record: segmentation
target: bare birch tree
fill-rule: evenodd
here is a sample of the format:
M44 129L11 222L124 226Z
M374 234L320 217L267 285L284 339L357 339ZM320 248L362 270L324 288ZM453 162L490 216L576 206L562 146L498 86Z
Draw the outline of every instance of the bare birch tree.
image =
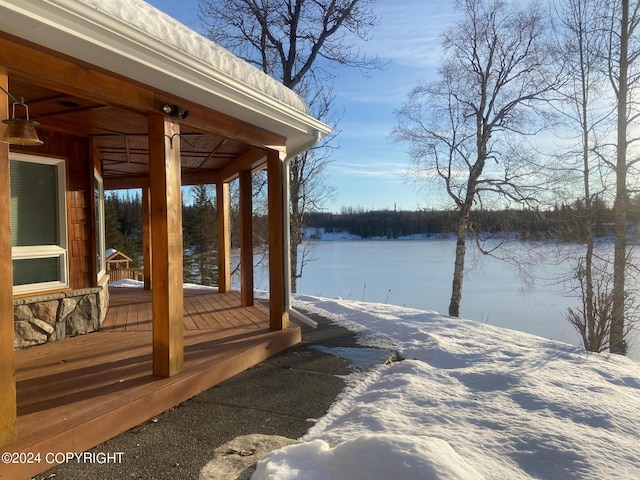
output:
M316 117L330 124L331 118L327 116L332 97L327 88L333 74L332 69L339 65L353 67L366 71L381 67L377 58L369 59L355 47L355 39L368 40L369 30L377 24L377 18L370 6L376 0L289 0L276 2L265 0L199 0L200 17L207 24L209 37L305 97L312 105ZM290 169L291 201L291 288L294 293L304 263L298 261L298 247L302 243L305 215L309 209L319 207L331 189L324 187L322 173L329 162L329 148L317 148L292 160Z
M640 159L631 155L640 137L633 136L640 120L640 111L637 98L640 85L640 40L638 28L640 23L640 2L630 2L630 0L610 0L607 4L607 18L602 22L608 29L608 47L606 51L606 59L608 63L607 75L616 98L616 125L615 162L610 162L615 175L614 232L614 267L612 313L609 346L611 353L624 355L628 352L625 337L627 315L626 304L628 293L625 286L628 261L627 222L630 171L635 170Z
M595 256L593 224L595 219L593 201L603 196L602 167L598 154L598 139L605 137L606 120L611 117L611 111L601 100L605 77L602 62L603 37L601 33L601 19L604 3L600 0L563 0L556 5L556 44L555 57L566 73L566 81L558 93L562 101L560 110L563 114L568 131L575 131L579 137L576 150L569 149L562 158L569 160L568 168L572 167L571 158L579 159L576 168L581 173L583 206L581 222L583 229L584 254L578 258L570 279L581 305L576 308L569 308L565 316L579 333L586 350L599 352L608 347L611 322L611 270L608 258ZM592 172L595 176L597 189L593 188Z
M565 86L566 99L573 108L564 111L581 133L585 240L587 246L584 258L579 262L574 272L574 279L577 283L581 306L568 310L567 317L581 335L586 348L593 351L605 351L624 355L628 351L627 338L637 317L637 301L627 282L636 279L637 269L632 256L633 242L628 240L628 205L633 183L637 178L637 143L640 138L634 137L640 114L635 98L640 82L640 39L638 35L640 4L627 0L562 0L560 13L565 37L559 62L568 67L568 81ZM614 237L613 262L606 252L596 256L593 240L593 201L608 195L614 200ZM592 191L591 175L595 170L599 175L600 191Z
M413 90L406 105L398 113L398 124L394 132L395 139L410 144L409 154L414 159L415 175L425 178L437 178L442 182L457 211L457 239L449 316L459 316L461 302L467 238L473 231L470 211L492 196L515 202L533 202L535 198L536 169L531 166L530 152L514 147L518 136L537 133L543 116L540 109L544 95L553 88L554 82L547 78L549 60L544 48L545 29L544 12L537 6L524 8L499 0L463 0L458 5L463 18L444 35L443 45L445 54L438 81L429 85L422 85Z

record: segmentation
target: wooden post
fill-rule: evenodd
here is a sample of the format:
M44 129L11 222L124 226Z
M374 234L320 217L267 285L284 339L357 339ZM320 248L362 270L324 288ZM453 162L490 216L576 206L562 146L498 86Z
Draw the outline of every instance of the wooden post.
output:
M230 216L229 214L230 206L229 183L224 181L216 183L216 191L217 229L218 261L218 277L219 293L229 292L231 288L230 259L231 236L230 229Z
M0 446L4 446L16 441L16 421L17 415L14 340L13 280L11 237L11 210L9 156L8 144L0 143ZM8 118L8 100L6 95L0 92L0 118ZM0 84L4 89L8 89L8 77L5 70L0 70Z
M241 171L239 176L240 188L240 252L241 256L240 260L241 264L241 306L252 306L254 302L253 246L253 220L252 197L252 171L247 169Z
M151 238L151 202L150 187L147 186L142 188L142 232L143 236L142 240L143 262L144 291L152 289L151 272L152 261Z
M270 324L272 330L281 330L289 327L289 316L286 310L286 289L285 274L286 274L284 249L289 247L284 243L285 209L288 204L284 196L284 166L280 152L269 150L267 154L268 207L268 242L269 246Z
M153 314L153 373L158 376L169 377L182 371L184 354L183 343L183 261L180 144L179 137L180 129L177 120L159 113L149 115L149 148L151 211L152 278L153 282L152 296Z

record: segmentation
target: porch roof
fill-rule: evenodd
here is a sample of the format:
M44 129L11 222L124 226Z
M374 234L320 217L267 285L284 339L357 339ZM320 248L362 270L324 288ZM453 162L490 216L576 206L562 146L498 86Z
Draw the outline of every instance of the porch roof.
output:
M248 164L255 162L256 152L251 151L253 147L273 146L293 155L308 148L330 132L331 128L310 115L308 107L298 95L261 71L141 0L0 0L0 36L50 54L126 80L151 90L160 102L174 99L193 111L212 112L237 121L275 136L272 145L268 134L255 144L228 135L229 131L215 136L215 122L183 120L180 143L184 171L219 170L242 156ZM104 162L105 178L144 175L148 172L147 118L145 108L132 109L84 96L70 86L47 84L24 72L13 72L9 64L10 90L15 97L24 97L30 108L31 117L47 129L93 137Z

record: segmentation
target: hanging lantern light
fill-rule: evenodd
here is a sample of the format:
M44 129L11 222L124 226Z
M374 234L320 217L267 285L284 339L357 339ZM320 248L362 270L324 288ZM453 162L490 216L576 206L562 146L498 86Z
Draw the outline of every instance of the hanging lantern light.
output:
M29 108L24 102L24 98L18 100L1 86L0 89L14 100L11 118L1 121L8 125L0 141L10 144L19 145L32 145L30 146L41 145L44 143L38 136L35 127L41 125L37 122L29 119ZM16 118L16 105L24 107L26 118Z

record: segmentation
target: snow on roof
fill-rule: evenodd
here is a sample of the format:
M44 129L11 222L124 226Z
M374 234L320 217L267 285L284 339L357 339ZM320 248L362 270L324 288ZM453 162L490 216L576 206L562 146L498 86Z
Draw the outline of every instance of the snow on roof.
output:
M204 63L229 76L244 83L248 86L308 114L309 110L305 103L296 93L268 75L234 55L227 50L149 4L141 0L75 0L125 23L192 58Z
M106 260L107 262L114 261L132 261L132 258L121 252L114 249L109 249L113 250L111 254L109 254L109 250L107 251L107 256Z

